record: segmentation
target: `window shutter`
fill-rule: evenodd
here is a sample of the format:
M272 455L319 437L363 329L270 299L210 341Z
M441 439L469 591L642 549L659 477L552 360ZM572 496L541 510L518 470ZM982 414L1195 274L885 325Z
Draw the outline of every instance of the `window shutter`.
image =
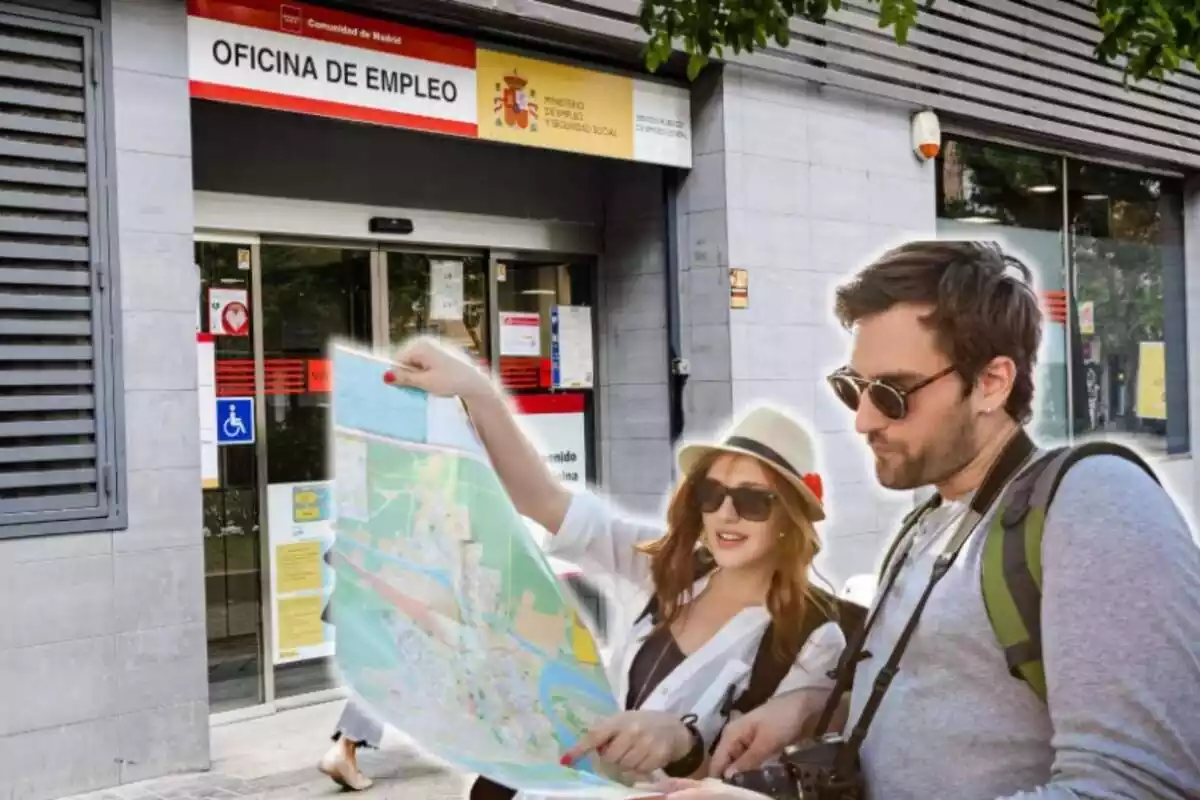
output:
M94 28L0 14L0 537L112 527L96 520L114 517L114 423L110 389L111 340L100 229L107 217L100 179L102 114L96 112Z

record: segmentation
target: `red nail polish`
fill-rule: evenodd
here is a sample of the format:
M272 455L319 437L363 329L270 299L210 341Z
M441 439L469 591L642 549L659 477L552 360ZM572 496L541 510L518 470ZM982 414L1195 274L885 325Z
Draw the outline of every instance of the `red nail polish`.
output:
M569 766L572 762L570 755L563 755L560 759L560 765L565 766Z
M383 374L383 381L388 384L393 384L396 380L396 375L393 371L389 370Z

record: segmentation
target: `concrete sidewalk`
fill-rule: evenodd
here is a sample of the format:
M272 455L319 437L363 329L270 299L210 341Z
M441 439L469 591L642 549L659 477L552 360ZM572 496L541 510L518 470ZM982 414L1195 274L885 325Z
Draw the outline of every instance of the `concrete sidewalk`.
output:
M345 701L339 701L213 727L211 733L211 771L168 777L77 796L63 800L207 800L218 798L252 798L256 800L290 800L294 798L361 797L368 800L458 800L466 795L464 777L423 759L396 734L390 730L380 751L360 751L360 766L376 783L370 790L359 794L345 793L315 769L318 761L330 744L330 736Z

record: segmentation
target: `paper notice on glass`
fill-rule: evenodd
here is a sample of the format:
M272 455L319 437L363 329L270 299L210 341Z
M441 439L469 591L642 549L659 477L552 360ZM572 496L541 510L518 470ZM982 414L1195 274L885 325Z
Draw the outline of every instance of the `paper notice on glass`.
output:
M500 312L500 355L505 356L536 357L541 356L541 324L540 315L535 312Z
M217 414L215 368L215 353L213 337L206 333L197 333L197 353L200 457L202 488L219 488L219 458L217 438Z
M463 317L464 298L463 281L463 265L461 261L453 260L430 260L430 319L435 320L461 321Z
M593 388L594 373L591 308L587 306L558 306L555 310L556 323L555 342L556 355L553 366L553 385L558 388Z

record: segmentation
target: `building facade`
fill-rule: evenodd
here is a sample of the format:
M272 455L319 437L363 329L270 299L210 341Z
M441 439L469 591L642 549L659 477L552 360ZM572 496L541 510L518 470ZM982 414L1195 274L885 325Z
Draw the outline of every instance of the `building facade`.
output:
M653 76L641 69L637 0L491 1L29 0L0 3L0 485L0 597L10 612L0 635L0 797L46 798L207 766L209 719L259 713L336 694L328 630L318 622L326 584L305 562L329 533L320 509L333 471L324 454L330 388L324 349L331 336L385 348L422 329L455 339L495 371L564 480L596 484L635 513L661 514L676 438L711 434L743 405L761 398L790 407L817 430L829 507L820 571L835 585L870 569L911 495L879 490L850 414L836 404L822 377L847 359L848 336L832 319L833 287L880 250L915 236L989 236L1011 248L1033 267L1048 315L1035 424L1043 440L1120 435L1144 449L1189 514L1200 476L1193 465L1198 293L1187 279L1200 261L1200 77L1190 70L1153 85L1121 86L1119 71L1093 62L1094 12L1067 0L937 3L901 48L875 29L867 4L848 3L824 25L795 21L793 44L712 65L692 84L675 61ZM941 152L927 159L914 152L913 115L926 110L938 115Z

